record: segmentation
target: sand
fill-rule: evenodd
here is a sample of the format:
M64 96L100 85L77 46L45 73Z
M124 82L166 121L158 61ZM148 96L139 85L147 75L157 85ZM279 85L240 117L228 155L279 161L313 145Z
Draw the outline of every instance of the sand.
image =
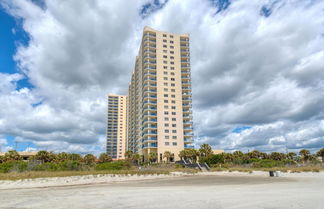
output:
M8 181L0 181L0 208L96 208L139 208L143 209L158 208L184 208L188 209L195 208L220 208L262 208L266 209L277 208L307 208L324 209L324 173L298 173L288 174L284 173L279 177L268 177L267 172L255 172L251 174L235 172L222 172L212 173L208 172L195 175L187 175L176 173L172 175L132 176L123 177L119 176L93 176L54 178L47 178L12 182Z

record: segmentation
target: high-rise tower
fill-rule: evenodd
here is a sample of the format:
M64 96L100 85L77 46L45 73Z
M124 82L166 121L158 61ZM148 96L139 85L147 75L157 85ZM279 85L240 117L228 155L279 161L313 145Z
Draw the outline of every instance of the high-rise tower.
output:
M158 161L163 161L165 151L171 152L173 156L171 160L175 160L179 159L178 155L180 151L186 148L193 148L192 98L191 85L189 38L189 34L174 34L155 30L145 26L143 33L142 40L138 55L136 58L135 68L129 85L127 123L127 149L144 156L144 160L148 158L151 152L156 153Z
M108 102L107 133L107 148L106 146L107 154L115 160L118 159L124 159L125 152L126 148L126 136L127 126L126 122L127 118L126 113L127 115L127 96L123 96L119 95L109 94L108 97Z

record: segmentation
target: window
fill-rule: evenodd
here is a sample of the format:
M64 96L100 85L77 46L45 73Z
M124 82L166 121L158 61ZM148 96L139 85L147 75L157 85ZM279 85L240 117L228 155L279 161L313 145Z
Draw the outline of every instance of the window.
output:
M163 74L166 75L169 73L166 71L164 71Z
M167 37L167 35L165 34L163 34L163 37Z
M173 144L172 142L173 146L177 146L177 142L173 142Z
M172 136L172 139L177 139L177 136Z
M164 105L164 108L167 109L168 109L168 105Z
M170 46L171 49L174 49L174 46Z
M171 70L174 70L176 68L172 67L171 66Z
M175 95L171 95L172 98L175 98Z
M167 115L168 115L169 112L168 111L164 111L164 114Z
M176 124L172 124L172 127L176 127Z
M172 118L172 121L176 121L176 118Z
M174 62L170 62L170 64L174 64Z
M168 146L169 146L169 142L165 142L165 145Z
M165 121L169 121L169 118L167 117L164 118Z
M163 58L167 58L166 54L165 56L164 54Z
M170 39L170 43L173 44L175 42L171 40Z
M163 69L167 69L167 66L163 66Z
M167 60L166 62L164 59L163 64L167 64Z
M166 39L162 39L164 40L162 41L166 43L168 41Z
M171 92L175 92L175 89L171 89Z
M173 83L170 84L172 85L170 86L175 87L175 84Z
M173 35L168 36L171 38L173 38Z
M167 123L164 124L165 127L169 127L169 124Z
M174 51L170 51L171 54L174 54Z
M167 129L164 130L165 133L169 133L169 130Z
M171 81L175 81L175 78L171 78Z
M176 106L172 106L171 109L176 109Z
M169 88L164 88L164 92L165 90L167 93L168 89Z
M168 94L164 94L164 97L168 97Z
M168 83L164 83L164 86L168 86Z
M168 103L168 100L164 100L164 103Z
M176 130L172 130L172 133L176 133L178 131Z
M172 112L172 115L176 115L176 112Z
M163 45L163 48L167 48L167 45Z
M171 75L175 75L175 73L173 72L171 72Z
M163 50L163 53L167 53L167 50Z
M174 56L170 56L170 59L174 59Z
M168 80L167 77L164 77L164 80Z

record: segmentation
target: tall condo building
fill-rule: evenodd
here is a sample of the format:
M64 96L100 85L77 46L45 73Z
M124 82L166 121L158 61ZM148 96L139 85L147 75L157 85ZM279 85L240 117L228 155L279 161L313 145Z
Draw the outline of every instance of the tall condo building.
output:
M192 98L190 65L189 34L174 34L158 31L148 27L144 27L142 39L138 55L136 58L135 67L131 77L131 81L129 85L127 116L127 150L130 150L143 156L144 160L148 159L151 152L156 153L158 161L163 161L165 151L171 152L172 156L171 160L179 160L178 153L185 148L193 148Z
M126 122L127 118L126 113L127 115L127 96L108 94L108 102L107 133L107 148L106 146L107 154L115 160L118 159L124 159L125 152L126 148L126 136L127 126Z

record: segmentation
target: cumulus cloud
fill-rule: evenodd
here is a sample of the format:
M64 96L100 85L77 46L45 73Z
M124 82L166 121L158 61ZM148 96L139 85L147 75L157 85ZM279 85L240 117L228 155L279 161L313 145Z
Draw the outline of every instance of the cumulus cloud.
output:
M142 30L145 25L161 30L179 33L189 32L191 39L191 57L196 144L207 142L218 148L229 150L257 148L266 151L306 148L314 149L323 146L324 62L324 17L323 13L324 3L320 1L260 1L256 0L218 1L177 0L161 1L91 1L82 2L74 0L46 1L42 4L35 4L31 1L4 0L0 3L5 10L18 19L22 19L24 29L30 37L29 44L18 48L15 58L19 65L19 72L15 74L0 74L0 134L16 136L31 141L38 147L57 151L98 152L104 150L106 106L106 94L110 92L126 94L128 82L133 68ZM28 77L34 88L17 88L17 81ZM232 133L233 129L245 126L252 126L240 133Z

